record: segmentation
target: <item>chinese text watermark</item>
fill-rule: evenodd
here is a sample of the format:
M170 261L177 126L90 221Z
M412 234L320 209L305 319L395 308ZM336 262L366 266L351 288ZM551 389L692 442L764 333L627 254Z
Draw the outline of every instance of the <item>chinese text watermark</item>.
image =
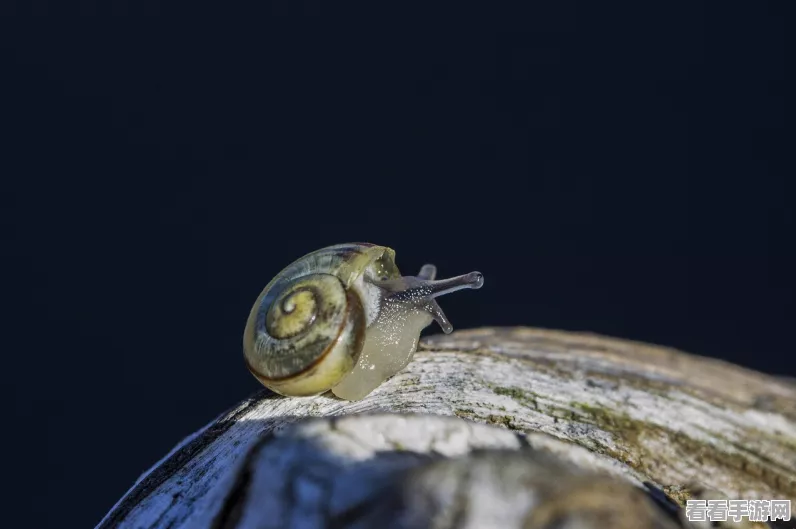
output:
M686 515L689 521L731 521L740 522L744 517L751 521L774 521L778 520L787 521L791 520L791 500L687 500L686 509Z

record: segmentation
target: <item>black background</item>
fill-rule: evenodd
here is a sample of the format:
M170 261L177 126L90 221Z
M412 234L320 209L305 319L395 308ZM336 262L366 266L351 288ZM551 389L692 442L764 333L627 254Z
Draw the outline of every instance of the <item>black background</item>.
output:
M485 275L484 289L453 294L440 302L456 328L519 324L587 331L663 344L724 359L777 375L794 375L794 217L786 95L795 91L787 82L783 7L768 3L658 3L546 2L519 8L454 6L410 13L397 8L329 13L322 3L267 3L250 10L194 3L184 8L144 2L134 10L118 0L100 9L84 1L82 18L55 17L54 5L40 1L29 11L7 6L2 34L2 207L6 326L4 386L12 391L4 438L15 446L6 462L21 500L9 514L36 517L35 527L93 526L143 471L181 439L260 387L242 364L241 334L252 301L275 273L303 253L339 242L368 241L394 247L402 272L412 274L425 262L437 263L442 277L480 269Z

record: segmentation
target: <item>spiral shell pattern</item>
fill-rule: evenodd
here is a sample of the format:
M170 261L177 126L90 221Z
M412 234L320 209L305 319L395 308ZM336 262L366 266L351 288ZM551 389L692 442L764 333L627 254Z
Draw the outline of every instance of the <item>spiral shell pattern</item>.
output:
M394 252L388 248L364 243L331 246L309 254L294 262L277 275L261 293L251 311L244 335L244 355L248 368L260 382L277 392L289 395L312 395L328 390L353 369L362 348L367 324L367 309L363 306L360 277L365 276L394 278L400 274L394 264Z

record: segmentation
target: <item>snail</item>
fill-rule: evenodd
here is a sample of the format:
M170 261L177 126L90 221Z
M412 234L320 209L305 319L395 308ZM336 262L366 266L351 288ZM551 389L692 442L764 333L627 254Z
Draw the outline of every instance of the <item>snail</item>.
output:
M311 396L331 390L337 397L348 400L359 400L406 366L416 350L421 331L435 320L446 334L454 330L435 298L464 288L477 289L483 285L483 274L476 272L436 281L436 266L424 264L417 276L401 276L395 263L395 250L368 243L350 243L327 247L305 255L282 270L260 293L249 314L243 337L244 358L249 371L266 387L284 396Z

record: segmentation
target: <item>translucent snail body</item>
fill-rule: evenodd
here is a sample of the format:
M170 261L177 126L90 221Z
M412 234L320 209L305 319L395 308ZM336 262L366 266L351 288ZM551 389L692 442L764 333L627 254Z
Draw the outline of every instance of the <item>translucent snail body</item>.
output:
M244 355L248 369L262 384L276 392L288 396L309 396L330 390L338 397L349 400L359 400L407 365L416 350L420 332L435 319L447 334L453 329L435 299L437 296L465 288L481 288L484 276L477 272L442 280L435 280L436 267L425 264L417 276L401 276L395 263L395 252L390 248L364 243L352 243L328 247L308 254L288 266L269 283L258 297L249 315L243 337Z

